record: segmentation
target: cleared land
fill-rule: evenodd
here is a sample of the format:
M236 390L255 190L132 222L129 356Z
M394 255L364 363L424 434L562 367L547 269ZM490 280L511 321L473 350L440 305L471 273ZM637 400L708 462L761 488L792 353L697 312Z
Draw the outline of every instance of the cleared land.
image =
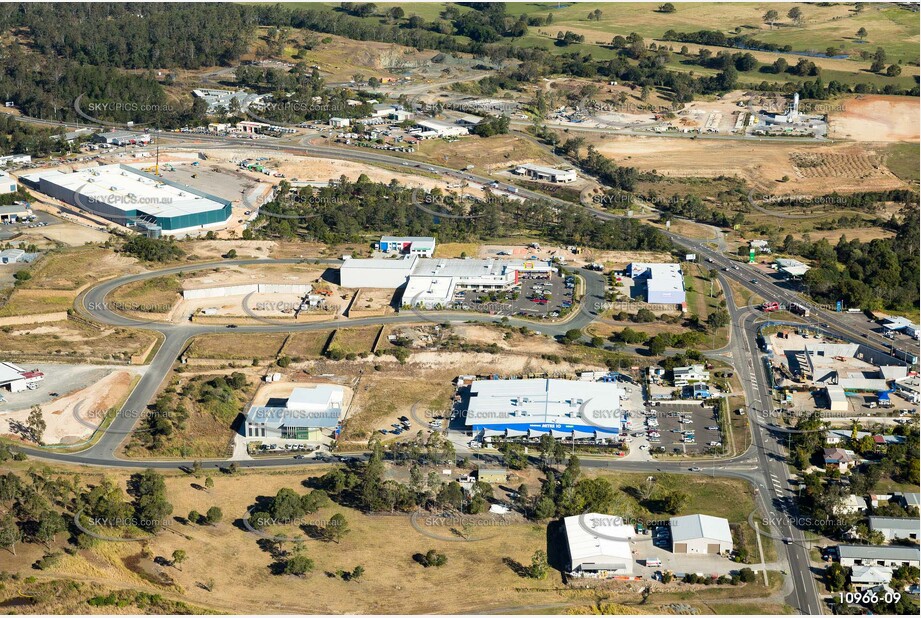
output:
M658 173L667 177L682 178L734 176L751 185L767 188L773 194L797 194L822 195L831 192L830 181L838 193L904 188L905 184L883 164L880 154L883 147L870 144L852 144L816 145L801 143L734 141L721 141L717 146L709 140L656 137L618 137L593 138L599 151L620 165ZM713 147L718 147L721 156L713 157ZM786 175L788 182L778 182Z

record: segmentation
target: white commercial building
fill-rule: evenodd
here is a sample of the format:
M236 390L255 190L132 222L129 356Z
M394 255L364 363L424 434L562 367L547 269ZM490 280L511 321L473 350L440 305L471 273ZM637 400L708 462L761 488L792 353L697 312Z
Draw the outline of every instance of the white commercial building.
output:
M0 167L5 167L10 165L23 164L30 164L32 159L31 155L17 154L12 155L0 156Z
M436 241L434 237L404 237L382 236L378 244L380 251L387 253L395 253L411 255L418 255L422 257L432 257L435 249Z
M373 288L396 289L405 285L417 262L420 258L414 255L395 258L351 259L345 260L340 269L340 286L348 288Z
M15 178L3 171L0 171L0 194L15 193L18 189L18 184Z
M44 379L44 375L41 371L35 370L26 370L10 362L0 362L0 387L4 387L13 392L20 392L26 390L30 384Z
M96 142L106 144L117 146L136 145L144 145L150 143L150 135L145 133L138 133L126 131L109 131L95 134L92 139Z
M245 437L308 440L317 440L321 438L321 429L331 430L338 426L343 411L344 389L339 385L319 384L312 387L299 387L294 389L283 407L254 406L246 413Z
M710 373L703 364L695 364L690 366L676 367L673 370L674 384L677 387L683 387L695 383L705 383L710 381Z
M22 176L23 183L57 199L120 225L136 228L150 236L185 234L224 226L232 215L230 201L125 165L115 164L79 170L73 173L65 173L56 170L44 171Z
M533 438L548 434L556 438L590 439L617 438L627 421L626 396L623 384L615 381L590 382L560 379L540 379L478 380L471 383L465 424L473 433L489 437L493 436Z
M563 170L551 167L531 164L525 164L515 168L513 173L535 179L557 183L567 183L577 180L577 175L575 170L569 169Z
M434 120L418 120L410 133L415 136L422 139L431 138L456 137L468 135L469 133L468 129L462 126L447 123Z
M719 554L733 551L733 542L728 520L703 514L696 514L679 517L675 517L670 520L670 527L672 542L672 552L679 553Z
M523 260L471 259L426 259L418 261L409 278L403 296L403 305L416 305L425 307L444 306L453 301L455 293L462 291L488 292L506 290L518 283L520 275L524 273L539 276L549 276L554 268L547 262Z
M786 258L777 258L774 262L779 272L783 273L789 277L794 279L802 277L810 268L809 266L799 260Z
M628 265L628 275L635 281L644 281L646 289L646 302L654 304L682 304L686 302L686 297L683 274L680 263L639 263L635 262Z
M634 558L631 550L630 539L635 536L632 526L625 525L621 517L594 513L588 513L564 518L564 527L568 553L567 573L578 576L601 577L631 576L633 572Z
M443 306L453 301L455 292L463 290L480 291L494 291L505 290L518 283L522 275L536 277L549 277L554 267L547 262L534 260L460 259L444 259L422 258L414 254L395 258L346 259L340 270L340 286L351 288L374 288L397 289L405 286L403 294L403 304L427 307Z

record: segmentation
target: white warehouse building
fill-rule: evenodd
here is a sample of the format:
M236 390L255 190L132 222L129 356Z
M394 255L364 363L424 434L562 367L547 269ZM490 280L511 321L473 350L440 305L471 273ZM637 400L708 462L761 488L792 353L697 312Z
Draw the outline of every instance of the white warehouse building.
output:
M646 291L646 302L653 304L682 304L686 302L686 296L684 284L684 275L680 264L674 263L643 263L633 262L628 267L628 275L636 282L644 282Z
M564 528L568 553L567 573L579 577L597 577L601 578L632 575L634 562L630 541L635 535L633 527L625 524L620 517L595 513L588 513L564 518Z
M703 514L695 514L679 517L675 517L670 520L670 529L672 540L672 553L687 554L718 554L731 552L734 546L728 520Z

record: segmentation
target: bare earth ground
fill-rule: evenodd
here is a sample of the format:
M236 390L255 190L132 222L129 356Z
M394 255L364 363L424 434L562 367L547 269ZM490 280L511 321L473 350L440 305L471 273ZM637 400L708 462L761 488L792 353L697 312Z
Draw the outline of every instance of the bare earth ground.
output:
M921 112L921 101L916 97L904 97L873 95L864 95L839 101L843 111L833 111L829 113L831 137L866 142L919 141L919 112Z
M721 157L713 158L713 144L705 140L658 137L619 137L606 137L595 144L599 151L620 165L677 177L706 177L735 176L758 186L769 186L777 193L801 193L821 195L830 192L829 182L833 180L835 190L839 192L882 190L901 188L907 186L882 164L882 158L873 144L852 144L816 145L801 143L767 143L747 141L722 141L719 145ZM777 184L784 176L790 177L789 183Z
M141 372L136 368L100 368L98 373L102 376L87 386L66 394L41 407L47 427L43 435L44 444L71 444L87 438L93 433L95 427L104 420L106 412L123 400L128 394L135 378ZM0 415L0 435L11 435L10 423L24 423L30 412L30 408L16 410L11 410ZM55 376L49 375L45 380L53 380Z

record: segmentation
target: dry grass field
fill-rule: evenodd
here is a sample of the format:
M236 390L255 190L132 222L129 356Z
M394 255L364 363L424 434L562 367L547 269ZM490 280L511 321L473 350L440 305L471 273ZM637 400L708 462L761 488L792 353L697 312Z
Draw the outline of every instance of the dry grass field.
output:
M301 539L304 553L314 561L314 571L303 577L271 574L272 556L260 546L260 537L246 530L241 521L248 509L285 487L306 494L305 479L325 473L324 467L308 470L243 471L233 476L212 473L213 487L207 490L203 479L176 472L166 472L166 496L173 506L173 521L165 531L145 542L106 542L62 556L58 564L41 572L30 567L46 550L38 544L19 545L16 556L5 558L4 571L35 574L40 582L61 578L110 590L128 589L160 594L164 599L229 613L386 613L432 613L536 611L589 608L606 601L625 604L625 613L657 613L663 604L681 601L705 610L718 601L730 605L742 596L749 601L771 594L760 585L695 590L686 586L658 587L644 606L635 587L615 581L585 587L564 585L559 571L552 569L547 580L524 579L514 571L515 563L526 564L538 548L554 556L558 545L544 523L531 523L514 516L501 524L475 531L466 542L445 527L435 528L419 517L414 525L408 514L371 515L333 504L305 517L305 523L323 526L335 512L346 516L349 532L338 542L319 541L296 527L273 526L271 532ZM711 512L739 524L754 507L749 488L741 481L659 475L655 483L664 490L681 489L691 496L685 512ZM619 509L641 517L644 512L624 489L642 484L645 474L604 475L614 485ZM126 473L69 468L64 472L81 484L98 484L104 476L125 487ZM214 526L185 523L184 516L192 510L203 513L213 506L221 508L224 520ZM411 556L431 549L444 553L449 558L443 567L422 568ZM346 581L335 575L338 570L350 570L359 564L366 570L360 581ZM65 595L60 603L70 602L76 613L92 613L92 608ZM188 558L179 566L169 566L169 558L177 548L186 552ZM0 600L16 596L21 587L0 586ZM527 472L524 479L536 487L538 475ZM284 542L282 548L291 552L295 542Z
M154 333L132 329L116 328L107 328L97 329L75 320L66 320L50 323L0 327L0 350L12 357L25 359L32 358L40 359L47 358L78 360L121 360L125 361L147 349L156 338Z
M222 333L223 334L205 335L196 337L189 346L188 357L193 358L231 360L274 359L281 349L286 337L285 333L262 333L258 334Z

